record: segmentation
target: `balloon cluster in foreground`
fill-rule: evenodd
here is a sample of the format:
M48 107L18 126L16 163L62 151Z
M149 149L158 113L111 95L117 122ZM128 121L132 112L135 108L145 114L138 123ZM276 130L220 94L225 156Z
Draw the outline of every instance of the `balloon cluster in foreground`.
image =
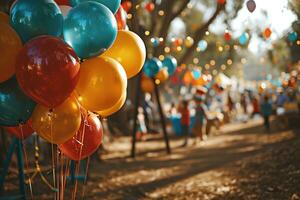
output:
M61 150L65 155L74 160L80 160L92 154L102 142L102 126L100 120L92 113L97 113L103 117L107 117L121 109L126 100L127 94L127 80L139 73L144 64L146 54L145 45L138 35L128 30L126 23L126 13L120 5L120 0L73 0L69 1L61 0L18 0L12 7L9 16L0 12L0 49L2 56L0 63L0 125L17 137L24 139L35 132L44 139L53 144L58 144Z

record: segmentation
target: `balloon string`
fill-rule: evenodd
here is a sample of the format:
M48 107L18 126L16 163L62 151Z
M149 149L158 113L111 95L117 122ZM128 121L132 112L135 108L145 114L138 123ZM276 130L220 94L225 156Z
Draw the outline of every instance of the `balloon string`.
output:
M25 144L24 138L23 125L21 124L19 124L19 126L21 134L22 140L21 138L23 152L25 160L26 168L29 174L29 163L27 154ZM28 180L30 192L31 199L35 199L33 197L32 182L30 176L29 176Z
M69 177L69 173L70 169L69 171L70 167L70 160L67 159L67 161L65 167L65 173L64 180L63 184L64 182L63 189L64 191L66 187L67 177L68 175Z
M56 179L57 183L56 183L58 190L58 192L56 194L56 198L59 199L60 199L60 172L59 168L58 168L58 172L56 174ZM59 151L57 147L56 149L56 166L58 167L62 167L58 165L61 163L60 162L60 160Z
M87 159L86 169L85 172L86 172L85 175L84 183L82 193L82 199L84 199L86 186L87 184L87 180L89 168L90 160L90 155Z
M53 183L53 187L56 188L56 178L55 163L54 147L53 140L53 132L52 121L52 117L50 116L49 115L50 119L50 127L51 141L51 145L52 161L52 169ZM54 196L54 199L58 199L56 197L56 193Z

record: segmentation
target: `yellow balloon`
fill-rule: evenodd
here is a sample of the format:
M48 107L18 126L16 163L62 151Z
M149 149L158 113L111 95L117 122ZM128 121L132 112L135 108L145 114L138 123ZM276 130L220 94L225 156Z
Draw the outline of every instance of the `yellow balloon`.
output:
M167 68L162 68L156 76L156 80L157 79L161 82L163 82L167 80L169 76Z
M115 105L126 91L127 85L127 79L126 74L121 64L115 60L109 57L101 56L102 57L97 57L86 60L81 64L80 77L77 85L75 89L78 96L78 99L82 106L88 110L94 111L105 110L110 108Z
M101 116L104 117L107 117L115 113L121 109L125 103L126 101L127 95L128 94L124 93L117 103L115 105L108 109L96 112Z
M62 104L55 108L51 110L43 106L39 105L34 110L32 117L32 126L39 136L51 143L57 144L61 144L67 141L73 137L80 128L81 120L81 114L80 107L77 101L74 97L70 97Z
M194 43L194 39L192 37L188 36L185 40L185 43L186 47L191 47Z
M155 86L153 80L145 76L143 76L141 83L141 88L143 92L148 93L152 93L154 90Z
M142 68L144 64L146 56L146 51L144 43L140 37L136 34L134 32L122 30L119 30L118 33L115 43L102 55L107 56L116 59L124 68L126 72L127 76L128 79L133 77L133 76L137 75Z
M12 77L13 76L15 72L15 68L16 60L18 54L22 47L22 43L18 35L8 24L0 22L0 50L1 54L0 63L0 83L5 81Z
M6 13L2 12L0 12L0 23L4 23L9 24L9 17Z

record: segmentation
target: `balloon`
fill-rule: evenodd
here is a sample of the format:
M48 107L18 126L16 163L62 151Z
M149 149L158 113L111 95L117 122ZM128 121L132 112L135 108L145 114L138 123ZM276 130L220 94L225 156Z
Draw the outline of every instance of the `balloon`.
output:
M154 47L158 47L160 43L159 38L155 37L156 38L151 38L151 42L153 46Z
M107 117L115 113L121 109L125 103L126 101L127 96L126 92L123 94L122 95L118 102L113 106L105 110L99 111L96 112L102 117Z
M288 39L290 42L294 42L298 39L298 35L297 32L293 31L294 32L289 33Z
M79 79L79 69L80 67L79 60L74 51L60 39L49 36L42 36L32 40L25 45L18 56L16 71L17 78L21 88L25 93L38 103L50 108L54 108L64 102L70 95L74 89Z
M188 36L185 41L185 46L189 48L190 47L194 44L194 39L192 37Z
M248 0L246 5L247 5L248 10L252 13L253 12L254 12L256 8L256 4L254 0Z
M127 0L128 1L124 1L121 5L124 9L126 12L130 11L130 10L132 7L132 3L131 2Z
M177 66L177 62L176 58L175 58L171 56L166 56L162 63L165 68L166 66L168 70L168 74L171 75L173 75L175 73Z
M34 129L33 131L31 124L31 121L30 120L23 124L18 125L20 126L10 127L4 127L8 132L16 137L24 140L25 139L32 135L34 133Z
M147 77L148 76L143 76L141 82L141 88L143 92L147 93L151 93L153 92L155 87L154 83L152 79Z
M155 8L155 4L151 2L150 2L146 4L145 8L148 12L152 12Z
M186 86L187 85L191 84L193 80L193 76L191 71L187 70L189 71L186 71L183 77L183 82Z
M0 23L4 23L9 24L9 17L6 13L2 12L0 12Z
M76 135L66 142L60 145L59 144L59 148L63 154L64 154L72 160L78 161L83 159L91 155L98 149L102 142L103 136L103 131L101 123L97 116L93 114L89 114L91 115L85 116L82 120L80 128L76 134Z
M220 3L222 5L226 3L226 0L219 0L217 1L219 5Z
M77 101L74 97L70 97L64 102L56 108L50 109L39 104L35 109L32 116L32 126L39 136L51 143L57 144L61 144L65 142L74 136L78 130L80 126L81 122L81 116L80 107Z
M66 17L69 12L72 8L72 7L66 5L63 5L59 6L59 7L64 18Z
M227 41L231 40L231 34L229 32L225 32L224 37L225 40Z
M270 28L266 28L264 32L264 36L265 38L269 38L271 36L272 32L272 30Z
M25 43L31 39L37 36L44 35L51 35L59 37L61 35L63 27L63 17L59 8L54 1L44 0L18 0L12 8L10 16L10 21L12 26L20 36L23 42Z
M0 50L1 54L0 63L0 83L5 81L12 77L15 72L16 59L18 54L22 47L22 43L19 37L15 31L8 25L10 24L2 23L0 21Z
M192 72L192 73L194 80L198 80L201 76L201 71L198 69L194 69Z
M70 0L73 7L76 6L81 3L89 1L96 2L100 3L107 7L111 12L115 14L119 8L121 3L121 0Z
M183 41L181 38L177 38L179 39L175 39L174 42L173 42L175 46L179 46L182 45Z
M145 61L146 55L146 49L143 41L138 35L133 32L129 31L121 31L123 30L119 31L115 42L111 48L106 51L103 55L109 57L110 57L118 61L124 68L126 72L127 76L128 79L134 76L139 73L139 72L142 68Z
M168 69L166 68L162 68L158 73L155 78L161 82L163 82L167 80L169 76L168 71Z
M239 38L239 41L241 45L243 45L247 44L248 40L249 40L249 36L248 33L244 32Z
M108 57L101 56L84 61L81 65L81 69L79 81L76 88L76 91L79 96L78 98L82 106L87 109L93 111L99 111L108 109L115 105L126 91L127 85L127 81L126 74L123 68L120 63L113 59Z
M125 30L126 28L127 13L125 11L122 7L121 5L120 7L116 14L115 15L116 20L117 22L118 30Z
M15 77L14 77L0 84L0 125L3 126L17 126L22 123L25 123L31 116L34 108L36 104L29 97L25 96L25 95L19 87L17 81Z
M84 59L100 55L108 49L114 42L116 38L117 34L117 24L114 16L107 7L99 3L95 2L84 2L72 9L70 11L65 19L63 31L64 38L67 43L72 47L80 58Z
M205 40L201 40L200 42L199 40L198 46L200 50L201 52L202 50L202 52L206 50L208 46L208 44Z
M68 0L54 0L58 5L69 6L70 6L70 1Z
M147 76L151 78L155 77L162 67L163 66L162 62L159 59L155 58L151 58L153 59L148 59L145 63L143 69L144 72L146 76Z

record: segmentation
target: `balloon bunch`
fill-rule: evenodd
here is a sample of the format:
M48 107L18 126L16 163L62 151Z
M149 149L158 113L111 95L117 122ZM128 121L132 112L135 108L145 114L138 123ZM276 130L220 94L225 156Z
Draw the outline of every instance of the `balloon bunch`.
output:
M157 58L153 58L146 60L146 61L143 68L144 74L142 78L141 87L144 92L146 92L151 93L154 89L153 79L157 81L155 82L158 83L165 82L169 77L170 76L174 74L177 68L177 59L172 56L166 56L163 61L161 61Z
M123 105L126 99L127 80L137 74L143 66L146 54L144 43L139 36L130 31L126 30L126 14L120 5L120 0L55 0L19 0L12 6L9 17L9 22L0 16L0 50L3 56L0 61L0 125L6 127L13 134L24 139L35 131L41 137L51 143L57 144L63 153L73 160L80 160L90 155L98 148L102 141L102 126L96 114L106 117L118 111ZM64 18L61 7L57 6L71 6Z

